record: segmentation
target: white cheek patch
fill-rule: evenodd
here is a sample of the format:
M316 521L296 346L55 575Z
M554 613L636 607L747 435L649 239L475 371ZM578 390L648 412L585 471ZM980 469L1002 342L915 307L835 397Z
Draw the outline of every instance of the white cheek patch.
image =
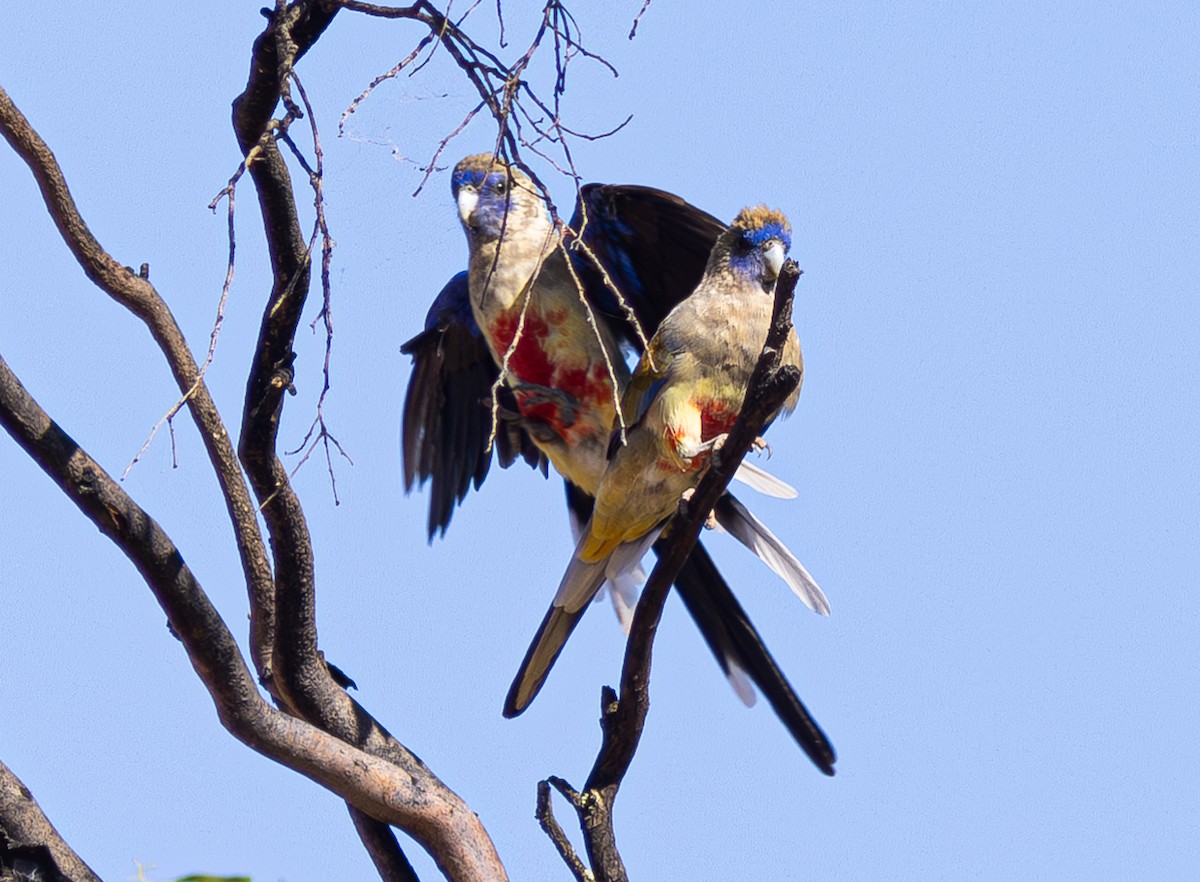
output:
M477 191L463 186L459 191L457 199L458 212L461 220L464 224L468 222L476 207L479 199Z

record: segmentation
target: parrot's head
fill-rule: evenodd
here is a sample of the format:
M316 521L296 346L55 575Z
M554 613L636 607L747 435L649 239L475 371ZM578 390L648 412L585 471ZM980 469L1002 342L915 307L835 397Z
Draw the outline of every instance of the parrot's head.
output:
M710 262L718 261L727 265L736 275L760 282L764 291L771 290L791 246L791 229L789 221L782 212L760 205L743 209L715 245Z
M452 174L451 185L461 221L469 237L485 242L498 240L503 232L510 233L549 225L549 216L540 193L530 178L518 168L491 154L485 153L466 157L457 164Z

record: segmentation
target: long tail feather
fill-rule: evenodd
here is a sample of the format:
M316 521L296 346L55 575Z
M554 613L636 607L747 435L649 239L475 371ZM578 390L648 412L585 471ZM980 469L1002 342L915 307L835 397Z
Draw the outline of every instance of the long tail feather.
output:
M505 717L513 717L524 711L540 691L553 665L589 603L605 581L610 562L608 558L595 562L586 562L580 559L578 549L586 539L586 535L581 537L553 601L530 646L506 697L504 712Z
M741 503L730 494L725 494L713 511L720 526L752 551L786 582L806 606L821 615L829 616L830 608L827 598L803 565L777 537Z
M697 543L675 583L681 598L722 669L734 683L735 691L743 695L736 680L738 669L752 680L805 753L824 774L833 775L836 752L827 737L799 698L778 666L754 626L702 545Z
M570 635L582 617L583 608L570 613L558 606L550 606L530 646L506 697L503 713L506 718L516 717L527 708L542 687L550 670Z
M734 478L757 492L771 497L783 499L793 499L798 496L798 492L794 487L763 469L743 459L735 473Z

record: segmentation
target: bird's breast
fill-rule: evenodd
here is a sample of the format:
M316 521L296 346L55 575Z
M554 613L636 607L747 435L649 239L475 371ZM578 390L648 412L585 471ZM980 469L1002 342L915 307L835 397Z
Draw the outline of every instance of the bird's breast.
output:
M510 310L496 316L487 328L487 334L497 360L502 363L507 358L508 382L514 389L519 408L523 416L551 428L569 444L577 443L582 437L596 435L607 438L614 418L614 383L599 346L586 336L591 331L586 326L581 330L568 309L562 307L539 310L530 307L522 320L520 310Z

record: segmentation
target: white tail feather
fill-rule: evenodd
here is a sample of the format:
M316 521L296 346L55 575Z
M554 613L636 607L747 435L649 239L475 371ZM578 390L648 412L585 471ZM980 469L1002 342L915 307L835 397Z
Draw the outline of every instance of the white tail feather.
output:
M635 540L622 543L615 548L608 559L605 571L606 578L611 582L618 582L623 579L633 579L636 572L642 572L640 562L662 531L657 529Z
M552 605L571 613L577 612L593 599L606 581L620 591L626 591L631 583L636 584L639 573L644 580L644 572L640 565L641 560L662 531L658 529L634 541L620 543L607 558L591 563L583 561L579 556L580 549L587 539L587 530L580 538L568 567L561 581Z
M734 478L760 493L771 497L783 499L793 499L798 496L798 492L795 488L761 468L743 460L735 473Z
M616 615L624 632L628 637L632 624L633 614L637 602L639 589L645 583L646 575L639 563L632 572L618 576L615 580L606 583Z
M757 694L747 673L730 660L729 663L728 679L734 691L746 707L753 707L757 699Z
M723 528L753 552L787 583L804 604L820 615L829 615L830 609L827 598L803 565L769 529L738 501L733 496L726 496L716 510L717 519ZM728 508L733 508L734 515L730 515Z

